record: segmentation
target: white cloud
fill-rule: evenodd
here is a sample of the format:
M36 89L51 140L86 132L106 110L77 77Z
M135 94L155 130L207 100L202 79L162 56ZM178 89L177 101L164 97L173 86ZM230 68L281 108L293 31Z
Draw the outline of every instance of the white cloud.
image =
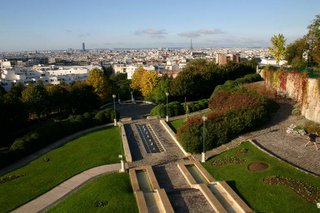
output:
M135 34L136 35L146 35L150 37L157 38L164 38L167 33L164 29L160 29L148 28L149 29L140 30L136 31Z
M191 38L200 37L202 35L208 35L219 34L223 34L223 32L222 31L218 29L209 28L207 29L202 29L193 31L183 32L178 34L179 36Z

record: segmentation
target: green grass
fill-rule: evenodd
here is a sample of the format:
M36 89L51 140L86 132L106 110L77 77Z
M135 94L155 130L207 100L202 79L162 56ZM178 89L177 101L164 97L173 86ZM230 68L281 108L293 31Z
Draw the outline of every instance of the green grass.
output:
M182 119L178 119L174 120L168 122L170 123L168 123L171 129L176 133L177 133L177 130L182 127L184 122L185 118L180 118Z
M137 206L130 183L129 175L125 173L113 173L98 178L94 180L69 196L52 208L47 211L51 213L58 212L56 213L65 212L114 212L138 212ZM95 206L100 202L102 205L99 207Z
M116 127L111 127L89 133L71 141L60 147L44 155L22 167L14 171L3 176L26 174L25 176L0 184L0 208L2 212L6 212L15 208L46 192L65 180L87 169L104 164L118 163L118 155L120 152L120 130Z
M268 185L262 182L264 177L274 175L289 177L320 188L320 178L307 174L296 169L288 164L270 156L260 150L247 141L234 149L225 152L211 159L202 165L209 171L216 180L226 180L231 187L257 212L309 212L319 212L315 204L308 202L288 187L281 185ZM235 156L247 160L241 164L229 164L218 167L211 165L212 161L225 158L227 156ZM269 168L263 171L252 172L247 170L247 165L256 161L269 163ZM236 151L243 148L249 149L248 154L240 154Z

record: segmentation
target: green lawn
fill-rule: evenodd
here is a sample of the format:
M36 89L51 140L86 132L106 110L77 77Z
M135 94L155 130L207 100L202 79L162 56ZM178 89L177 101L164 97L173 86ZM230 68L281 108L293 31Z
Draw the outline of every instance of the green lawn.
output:
M89 168L105 164L118 163L118 155L120 152L120 130L116 127L109 127L90 133L73 140L29 163L25 166L1 177L0 178L16 175L21 177L15 179L4 183L0 183L0 206L1 212L6 212L19 206L44 193L65 180Z
M129 176L127 173L113 173L98 178L94 180L80 189L63 200L55 206L47 211L50 212L58 212L56 213L65 212L114 212L138 212L137 206L130 183Z
M172 130L176 133L177 133L177 130L181 127L182 127L185 120L185 118L181 118L179 119L173 120L168 123Z
M248 141L233 149L223 153L211 159L202 165L212 174L215 179L220 180L226 180L231 187L257 212L309 212L319 212L315 204L308 202L288 187L283 185L268 185L263 182L263 178L272 175L276 175L288 177L312 185L320 190L320 178L307 174L296 169L288 164L271 157L254 146ZM269 164L269 168L265 170L256 172L248 171L247 167L250 162L265 162ZM237 157L246 161L237 164L233 163L220 165L212 165L212 161L222 160L224 163L227 156ZM238 150L243 150L248 149L248 153L242 153Z

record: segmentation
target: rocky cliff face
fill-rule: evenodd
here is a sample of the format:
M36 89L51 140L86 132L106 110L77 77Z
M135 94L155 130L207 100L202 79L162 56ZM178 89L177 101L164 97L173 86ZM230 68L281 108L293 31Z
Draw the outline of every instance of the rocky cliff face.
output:
M266 85L268 88L272 88L276 90L278 94L283 95L296 101L300 104L301 110L301 114L310 120L315 122L320 123L320 79L308 78L307 73L301 72L289 71L273 71L265 70L260 73L265 80Z

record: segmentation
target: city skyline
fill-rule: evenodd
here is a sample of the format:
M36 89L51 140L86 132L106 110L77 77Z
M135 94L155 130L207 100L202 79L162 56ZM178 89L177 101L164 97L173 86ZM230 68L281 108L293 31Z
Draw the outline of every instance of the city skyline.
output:
M190 47L191 38L195 47L267 47L270 43L271 36L282 32L289 43L306 34L308 26L319 12L320 2L316 0L311 0L307 2L300 0L294 0L259 2L248 0L222 2L205 0L197 2L176 0L172 1L167 0L159 2L146 0L134 1L127 0L119 1L112 0L108 1L97 0L91 1L82 0L78 1L73 0L65 2L61 0L55 1L50 0L46 1L34 0L27 1L13 0L1 3L2 12L0 14L0 52L8 51L38 50L81 49L83 41L88 49L103 48L142 48L173 47Z

